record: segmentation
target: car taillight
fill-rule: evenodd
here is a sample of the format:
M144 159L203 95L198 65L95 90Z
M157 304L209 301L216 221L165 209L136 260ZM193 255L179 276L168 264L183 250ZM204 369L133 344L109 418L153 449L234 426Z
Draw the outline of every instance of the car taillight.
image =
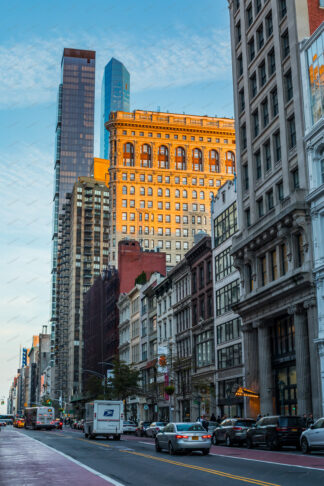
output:
M238 431L242 430L242 427L234 426L233 429L234 431Z
M175 438L178 439L185 439L189 438L189 436L183 435L176 435Z
M37 420L37 424L40 424L42 422L38 421Z
M209 435L203 435L202 438L205 439L209 439L213 436Z
M288 429L288 427L276 427L276 431L281 432L287 431Z
M156 430L159 431L161 429L158 427L156 427Z

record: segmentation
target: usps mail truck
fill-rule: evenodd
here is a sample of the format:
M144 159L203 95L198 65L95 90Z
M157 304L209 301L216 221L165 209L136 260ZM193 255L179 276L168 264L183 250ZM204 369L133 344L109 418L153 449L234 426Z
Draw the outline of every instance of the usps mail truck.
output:
M85 404L86 413L84 427L84 433L86 438L93 439L97 436L103 436L107 438L111 437L115 440L120 440L120 437L123 431L123 421L124 417L123 406L123 401L116 401L96 400Z

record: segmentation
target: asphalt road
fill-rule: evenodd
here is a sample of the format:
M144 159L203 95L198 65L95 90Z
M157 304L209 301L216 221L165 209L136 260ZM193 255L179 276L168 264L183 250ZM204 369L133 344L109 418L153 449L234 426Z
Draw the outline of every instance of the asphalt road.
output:
M252 459L248 460L237 457L218 456L213 447L213 455L203 456L199 453L184 455L169 456L167 452L156 453L153 441L149 439L136 439L125 435L120 442L104 439L86 440L81 432L68 429L63 430L43 431L19 430L23 433L65 454L124 485L137 486L155 486L176 485L197 486L198 484L220 486L251 484L262 486L324 486L324 470L317 470L310 467L302 467L270 463Z

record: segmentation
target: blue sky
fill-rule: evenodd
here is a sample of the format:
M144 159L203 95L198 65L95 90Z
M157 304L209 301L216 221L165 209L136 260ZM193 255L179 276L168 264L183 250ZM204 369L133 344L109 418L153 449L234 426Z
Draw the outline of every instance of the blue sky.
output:
M13 0L0 13L0 163L1 167L0 208L0 249L2 257L0 261L0 335L1 351L0 398L7 395L9 385L17 369L20 345L29 346L33 334L37 334L49 318L51 231L54 140L57 89L60 77L60 64L63 47L70 47L97 50L96 83L95 155L99 155L100 86L104 65L114 56L125 64L131 75L131 109L147 109L204 115L233 116L231 61L227 0L127 0L119 1L105 0L87 1Z

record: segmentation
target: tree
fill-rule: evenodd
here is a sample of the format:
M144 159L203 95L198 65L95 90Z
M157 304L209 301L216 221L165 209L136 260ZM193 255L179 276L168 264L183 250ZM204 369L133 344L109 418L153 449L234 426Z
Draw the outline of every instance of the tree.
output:
M142 273L138 275L136 279L135 280L135 285L140 284L138 285L142 285L146 283L147 281L146 273L143 270Z
M102 400L105 398L103 382L103 379L97 376L92 375L87 378L85 386L85 391L88 398L92 400L92 399L97 400Z
M109 380L109 388L112 395L115 399L119 400L123 400L125 404L125 416L127 416L126 403L127 398L133 395L142 393L142 389L139 383L140 379L140 372L136 369L119 360L115 360L113 369L112 376Z

